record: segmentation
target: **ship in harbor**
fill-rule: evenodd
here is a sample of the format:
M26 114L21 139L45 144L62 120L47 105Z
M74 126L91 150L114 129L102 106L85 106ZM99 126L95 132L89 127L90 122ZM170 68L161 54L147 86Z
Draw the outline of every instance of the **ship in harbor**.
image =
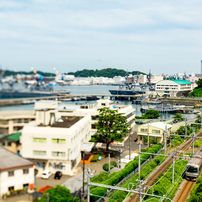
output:
M154 83L153 85L150 81L150 78L151 74L149 74L148 81L146 84L140 84L138 81L138 77L137 75L137 80L133 83L129 83L128 78L129 78L129 74L127 73L125 77L125 83L119 85L118 89L109 90L109 92L113 95L128 95L147 94L145 93L149 91L153 91L155 90Z

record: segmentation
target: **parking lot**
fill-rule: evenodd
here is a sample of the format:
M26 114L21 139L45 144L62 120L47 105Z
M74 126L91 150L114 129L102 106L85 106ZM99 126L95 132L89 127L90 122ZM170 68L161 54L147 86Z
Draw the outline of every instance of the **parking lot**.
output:
M39 177L36 178L36 188L40 189L41 188L48 185L49 186L55 187L57 184L62 184L68 180L72 178L71 176L63 175L60 180L58 180L54 179L54 174L52 174L49 179L43 179Z

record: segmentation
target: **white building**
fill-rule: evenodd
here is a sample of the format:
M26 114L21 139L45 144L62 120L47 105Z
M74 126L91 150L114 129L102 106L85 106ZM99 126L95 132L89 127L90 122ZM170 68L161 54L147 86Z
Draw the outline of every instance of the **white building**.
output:
M150 82L154 84L162 80L163 80L163 76L155 75L151 75L151 80L150 78L151 81Z
M85 115L90 114L91 118L91 136L97 131L96 128L95 124L97 121L96 117L95 116L99 114L99 113L98 109L104 107L108 107L111 109L119 110L118 111L118 113L122 113L123 115L127 117L127 123L133 128L135 124L134 120L135 118L135 109L130 105L126 105L114 104L113 101L106 99L101 99L97 101L97 104L91 104L87 103L82 105L76 105L68 107L67 106L67 105L58 108L58 112L60 115L60 116L64 115L68 116L69 115L81 116Z
M155 86L155 90L157 94L161 96L165 95L169 95L171 97L176 97L186 95L193 90L193 86L191 82L186 80L163 80L158 82L157 82Z
M49 170L53 172L60 170L65 174L72 175L75 167L77 166L81 159L81 147L84 143L89 141L91 137L90 132L91 122L91 118L90 114L79 116L71 115L67 116L64 114L58 112L58 101L40 101L35 103L36 121L30 123L23 128L22 133L20 140L22 145L21 154L23 157L31 160L36 163L36 166L39 171L39 176L44 169Z
M8 194L12 190L26 189L33 189L34 187L34 164L28 160L24 159L18 155L15 154L7 150L2 147L0 147L0 197L4 194Z

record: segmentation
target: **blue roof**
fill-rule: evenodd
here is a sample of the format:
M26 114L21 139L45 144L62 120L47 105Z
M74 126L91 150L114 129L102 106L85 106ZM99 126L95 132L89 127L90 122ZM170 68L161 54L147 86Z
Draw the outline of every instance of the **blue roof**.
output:
M185 80L169 80L175 82L178 84L193 84L189 81Z

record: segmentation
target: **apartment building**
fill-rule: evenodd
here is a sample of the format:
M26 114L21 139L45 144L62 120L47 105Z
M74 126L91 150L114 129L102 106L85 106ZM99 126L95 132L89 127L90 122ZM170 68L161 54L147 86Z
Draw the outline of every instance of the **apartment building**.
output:
M11 190L28 189L33 189L34 187L34 163L19 156L7 150L2 147L0 147L0 197L2 197L4 193L5 194L9 194Z
M9 134L15 133L21 130L22 130L23 127L31 121L34 121L35 119L35 113L32 109L32 111L20 110L22 111L16 111L12 110L14 111L1 111L0 114L0 134L8 135Z
M193 90L193 86L191 82L186 80L163 80L158 82L157 82L155 86L155 90L157 94L161 96L165 95L169 95L171 97L177 97L186 95Z
M164 137L165 130L167 130L167 135L168 137L171 133L172 124L168 124L163 122L153 122L155 123L151 123L140 125L138 128L138 133L137 131L138 138L138 142L143 142L144 138L148 138L149 135L149 138L153 138L159 142L162 142Z
M44 169L53 171L53 173L58 170L62 170L63 174L73 175L74 168L77 166L81 159L81 155L80 153L82 145L90 140L91 136L90 134L91 122L91 118L90 114L83 115L77 116L73 114L69 114L59 113L58 108L58 101L39 101L35 103L36 121L30 123L23 128L21 138L20 136L20 141L22 145L21 154L24 158L31 160L36 163L36 167L38 170L40 175Z
M105 107L109 107L110 109L117 110L119 114L120 113L127 117L127 122L130 126L131 130L135 125L134 118L135 120L135 109L130 105L124 105L113 103L114 102L108 99L101 99L96 101L98 102L95 104L86 103L81 105L67 106L67 105L59 107L58 110L58 114L59 112L60 116L67 115L71 115L79 116L83 115L90 114L91 118L91 136L97 131L95 123L99 120L96 117L99 113L98 109L101 108Z

